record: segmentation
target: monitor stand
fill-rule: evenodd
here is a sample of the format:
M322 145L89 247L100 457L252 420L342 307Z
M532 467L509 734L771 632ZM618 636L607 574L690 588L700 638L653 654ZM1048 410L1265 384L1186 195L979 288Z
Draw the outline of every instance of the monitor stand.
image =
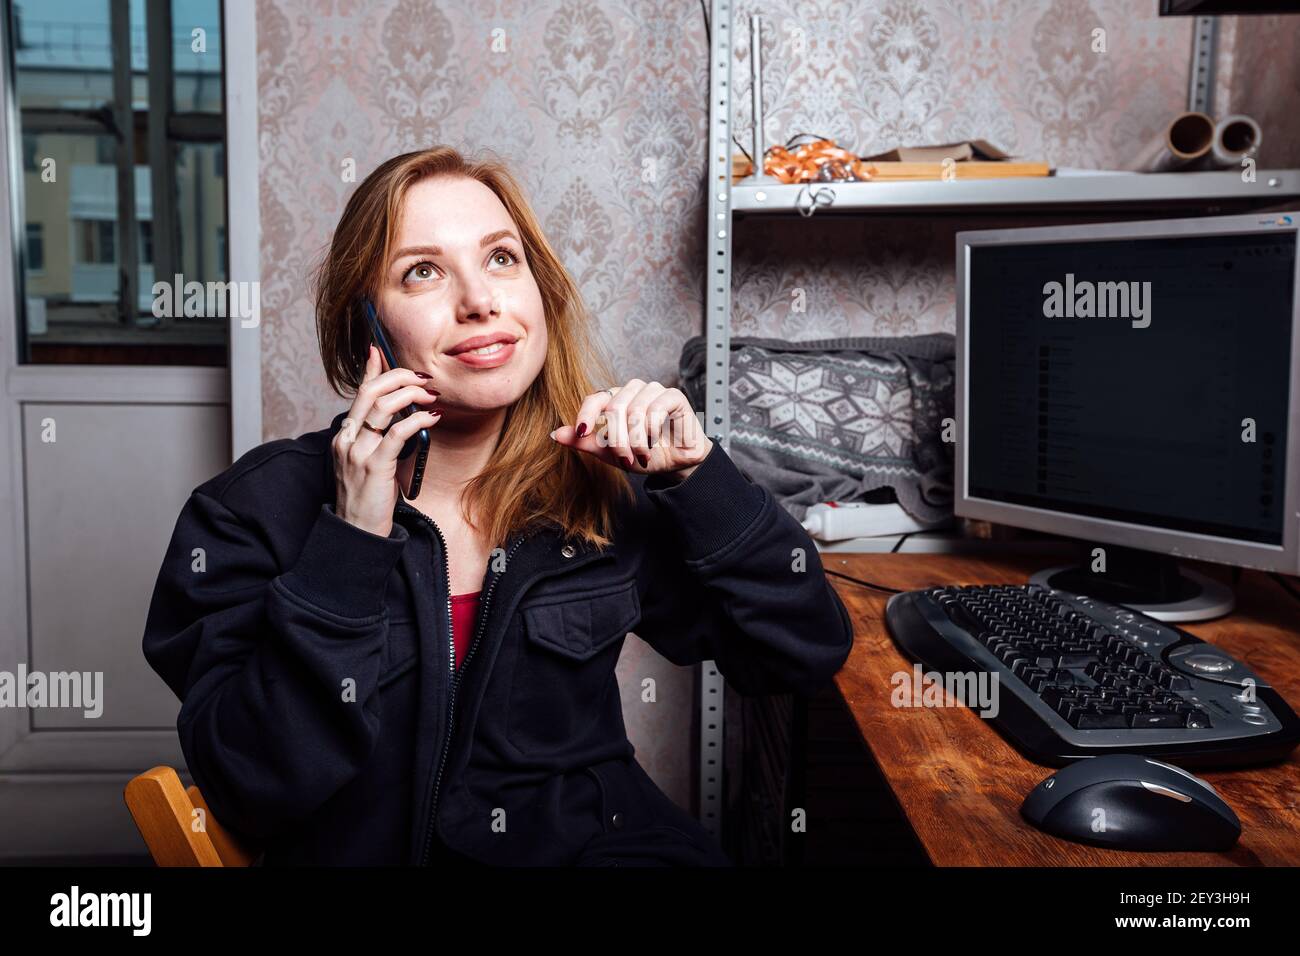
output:
M1174 557L1131 548L1104 545L1106 572L1094 573L1091 569L1091 548L1085 564L1046 569L1032 575L1031 583L1126 606L1160 620L1174 622L1207 620L1229 614L1235 605L1235 596L1231 588L1202 574L1179 567Z

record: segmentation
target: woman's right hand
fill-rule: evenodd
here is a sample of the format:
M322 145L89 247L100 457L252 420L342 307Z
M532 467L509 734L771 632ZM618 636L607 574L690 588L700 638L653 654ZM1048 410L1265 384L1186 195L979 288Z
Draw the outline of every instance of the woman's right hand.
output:
M335 514L359 528L384 537L390 535L398 491L396 472L398 457L405 442L421 429L437 424L441 413L423 409L404 418L398 418L396 413L412 403L433 403L438 396L427 390L426 380L409 369L399 368L383 371L379 350L371 344L366 364L365 375L342 426L332 442L336 480ZM363 421L387 433L382 435L361 426Z

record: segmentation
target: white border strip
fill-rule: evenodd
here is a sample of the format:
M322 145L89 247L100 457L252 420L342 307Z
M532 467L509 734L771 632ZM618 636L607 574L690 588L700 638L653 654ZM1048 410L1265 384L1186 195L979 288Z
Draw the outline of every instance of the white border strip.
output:
M231 281L255 282L260 290L260 188L258 135L259 125L257 89L258 57L256 3L224 2L223 7L223 44L225 60L226 166L227 226ZM231 318L229 344L231 442L232 461L262 442L261 346L260 296L254 296L252 327L245 328L238 315Z

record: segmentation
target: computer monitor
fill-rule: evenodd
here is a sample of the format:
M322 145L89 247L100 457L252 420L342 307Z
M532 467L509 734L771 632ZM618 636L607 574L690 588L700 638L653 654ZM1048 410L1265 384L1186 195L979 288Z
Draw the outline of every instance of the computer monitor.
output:
M1279 14L1300 12L1300 0L1160 0L1159 12L1160 16L1197 16L1253 14Z
M1300 394L1300 314L1297 234L1300 212L1174 220L970 231L957 234L957 338L955 511L958 515L1078 538L1087 543L1081 568L1046 570L1034 580L1140 609L1165 621L1194 620L1228 613L1233 592L1209 577L1178 569L1176 557L1293 573L1300 571Z

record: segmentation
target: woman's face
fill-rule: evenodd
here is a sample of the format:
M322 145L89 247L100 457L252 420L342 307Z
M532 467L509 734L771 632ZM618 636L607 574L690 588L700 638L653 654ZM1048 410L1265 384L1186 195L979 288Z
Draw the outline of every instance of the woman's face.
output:
M420 181L408 188L400 214L393 255L385 270L377 311L400 365L427 373L440 393L439 409L489 412L510 405L525 392L542 367L547 347L547 332L540 292L528 265L517 227L496 194L476 179L440 177ZM484 337L503 339L494 351L478 354L466 351Z

